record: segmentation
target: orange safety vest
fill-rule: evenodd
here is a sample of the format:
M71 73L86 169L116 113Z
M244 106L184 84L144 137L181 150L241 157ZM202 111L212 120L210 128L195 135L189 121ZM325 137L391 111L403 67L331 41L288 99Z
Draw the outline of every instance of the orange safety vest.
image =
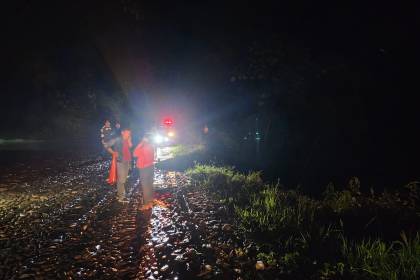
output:
M146 142L141 141L135 149L133 155L138 158L137 159L136 166L139 168L145 168L150 166L154 164L154 150L153 146Z

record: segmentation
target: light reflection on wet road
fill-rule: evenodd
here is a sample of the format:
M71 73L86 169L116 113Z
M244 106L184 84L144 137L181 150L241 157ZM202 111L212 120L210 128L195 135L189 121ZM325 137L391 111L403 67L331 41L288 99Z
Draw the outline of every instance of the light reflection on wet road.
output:
M40 175L45 174L35 170L24 176L18 176L11 170L1 178L0 205L0 279L178 279L188 279L200 277L219 279L222 274L235 278L234 268L240 272L241 263L229 263L229 253L232 257L233 248L238 245L231 233L231 225L226 224L226 212L221 204L208 199L201 191L190 190L188 179L180 172L156 170L154 184L156 192L156 203L150 211L138 211L142 200L137 171L132 172L127 184L129 203L122 205L115 201L115 188L106 184L105 179L109 166L105 161L97 160L80 163L74 163L50 176ZM233 268L226 272L226 267Z

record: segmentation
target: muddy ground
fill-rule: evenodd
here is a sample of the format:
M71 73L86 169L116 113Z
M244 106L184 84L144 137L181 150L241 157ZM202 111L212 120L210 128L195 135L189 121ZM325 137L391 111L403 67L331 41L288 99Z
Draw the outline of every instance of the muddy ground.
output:
M156 204L150 211L141 211L137 208L142 204L141 190L137 172L133 170L127 184L129 204L120 204L115 199L115 188L105 183L109 163L101 159L73 160L55 163L51 162L38 165L22 164L9 168L1 167L0 175L0 279L252 279L258 276L273 279L268 269L257 271L252 257L253 244L245 241L234 227L223 205L203 191L189 186L187 178L180 172L155 169Z

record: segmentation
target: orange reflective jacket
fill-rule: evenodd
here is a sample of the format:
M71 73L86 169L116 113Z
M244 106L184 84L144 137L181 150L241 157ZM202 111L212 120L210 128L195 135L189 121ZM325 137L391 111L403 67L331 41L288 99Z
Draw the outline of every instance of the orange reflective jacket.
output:
M133 155L138 158L137 159L136 166L139 168L145 168L150 166L154 164L154 149L152 145L150 143L142 141L138 145L135 149Z

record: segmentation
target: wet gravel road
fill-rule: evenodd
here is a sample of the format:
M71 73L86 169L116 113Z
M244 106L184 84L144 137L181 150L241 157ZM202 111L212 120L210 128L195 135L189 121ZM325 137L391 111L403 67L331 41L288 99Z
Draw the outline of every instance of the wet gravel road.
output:
M136 257L136 225L137 205L139 201L138 183L132 177L129 182L130 204L123 206L115 202L115 189L104 183L108 165L103 161L76 162L58 172L45 170L27 170L23 173L21 169L15 172L11 170L2 170L0 190L0 279L18 279L97 278L108 278L112 276L135 275L137 270ZM57 173L51 176L45 174Z
M50 169L22 166L17 169L2 169L0 180L0 279L201 279L229 279L254 278L255 261L243 255L242 248L252 249L252 245L242 241L234 229L223 206L215 200L210 198L204 193L189 186L188 180L182 173L156 170L155 181L157 203L150 211L138 211L142 198L136 172L132 172L127 184L129 204L120 204L115 199L115 188L105 183L109 163L101 160L72 161L61 168Z

